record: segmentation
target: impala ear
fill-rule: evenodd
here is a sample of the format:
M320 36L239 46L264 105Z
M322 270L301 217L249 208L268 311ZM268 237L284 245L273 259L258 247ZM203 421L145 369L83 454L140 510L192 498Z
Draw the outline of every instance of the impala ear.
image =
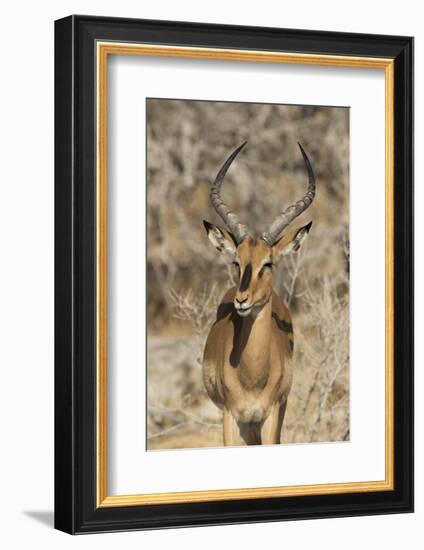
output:
M230 232L204 220L203 222L209 239L215 247L219 252L226 252L234 256L237 248L237 244L234 237Z
M272 248L273 254L273 261L275 262L282 257L291 253L298 250L302 244L308 234L312 224L312 220L311 222L304 226L300 228L295 229L289 232L283 236L274 244Z

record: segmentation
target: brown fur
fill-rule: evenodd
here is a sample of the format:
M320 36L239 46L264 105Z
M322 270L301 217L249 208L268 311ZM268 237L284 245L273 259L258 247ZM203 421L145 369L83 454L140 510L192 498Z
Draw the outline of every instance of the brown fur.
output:
M293 328L290 313L282 300L272 288L272 267L268 264L274 264L281 255L299 247L311 225L290 232L272 246L261 239L256 240L248 236L237 246L225 233L209 223L207 229L210 239L232 255L239 273L240 284L227 291L218 309L217 318L211 329L206 342L203 361L203 378L208 395L217 406L223 409L224 445L276 444L280 442L286 406L292 383Z
M203 372L205 386L210 397L216 405L224 409L224 443L230 445L256 443L270 444L279 442L285 406L292 382L292 351L293 335L290 314L283 302L275 292L256 318L251 316L243 318L236 313L233 303L237 288L233 287L226 293L219 309L217 319L209 334L204 351ZM254 430L259 431L260 437L245 435Z

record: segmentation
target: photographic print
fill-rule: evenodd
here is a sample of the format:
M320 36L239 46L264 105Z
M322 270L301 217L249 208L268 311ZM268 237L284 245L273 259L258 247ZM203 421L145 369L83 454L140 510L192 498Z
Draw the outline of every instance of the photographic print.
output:
M339 107L242 103L151 98L146 100L147 138L147 450L233 446L329 442L349 439L349 107Z

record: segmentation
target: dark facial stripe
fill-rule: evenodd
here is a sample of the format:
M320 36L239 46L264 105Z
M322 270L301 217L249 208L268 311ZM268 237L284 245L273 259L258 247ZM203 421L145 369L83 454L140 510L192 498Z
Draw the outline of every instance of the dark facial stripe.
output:
M246 267L243 274L239 289L241 292L245 291L248 287L250 283L251 279L252 271L252 266L249 262Z

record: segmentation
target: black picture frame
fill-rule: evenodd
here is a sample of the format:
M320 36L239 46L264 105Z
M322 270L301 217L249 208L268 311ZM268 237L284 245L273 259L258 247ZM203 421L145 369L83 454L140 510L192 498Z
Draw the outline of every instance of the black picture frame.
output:
M139 529L207 525L408 512L413 511L413 39L409 37L234 26L82 16L73 15L55 22L55 527L71 534ZM95 45L98 40L194 46L326 54L340 56L379 57L394 59L394 308L395 314L394 357L394 490L386 491L139 506L98 507L96 496L96 231L96 160Z

